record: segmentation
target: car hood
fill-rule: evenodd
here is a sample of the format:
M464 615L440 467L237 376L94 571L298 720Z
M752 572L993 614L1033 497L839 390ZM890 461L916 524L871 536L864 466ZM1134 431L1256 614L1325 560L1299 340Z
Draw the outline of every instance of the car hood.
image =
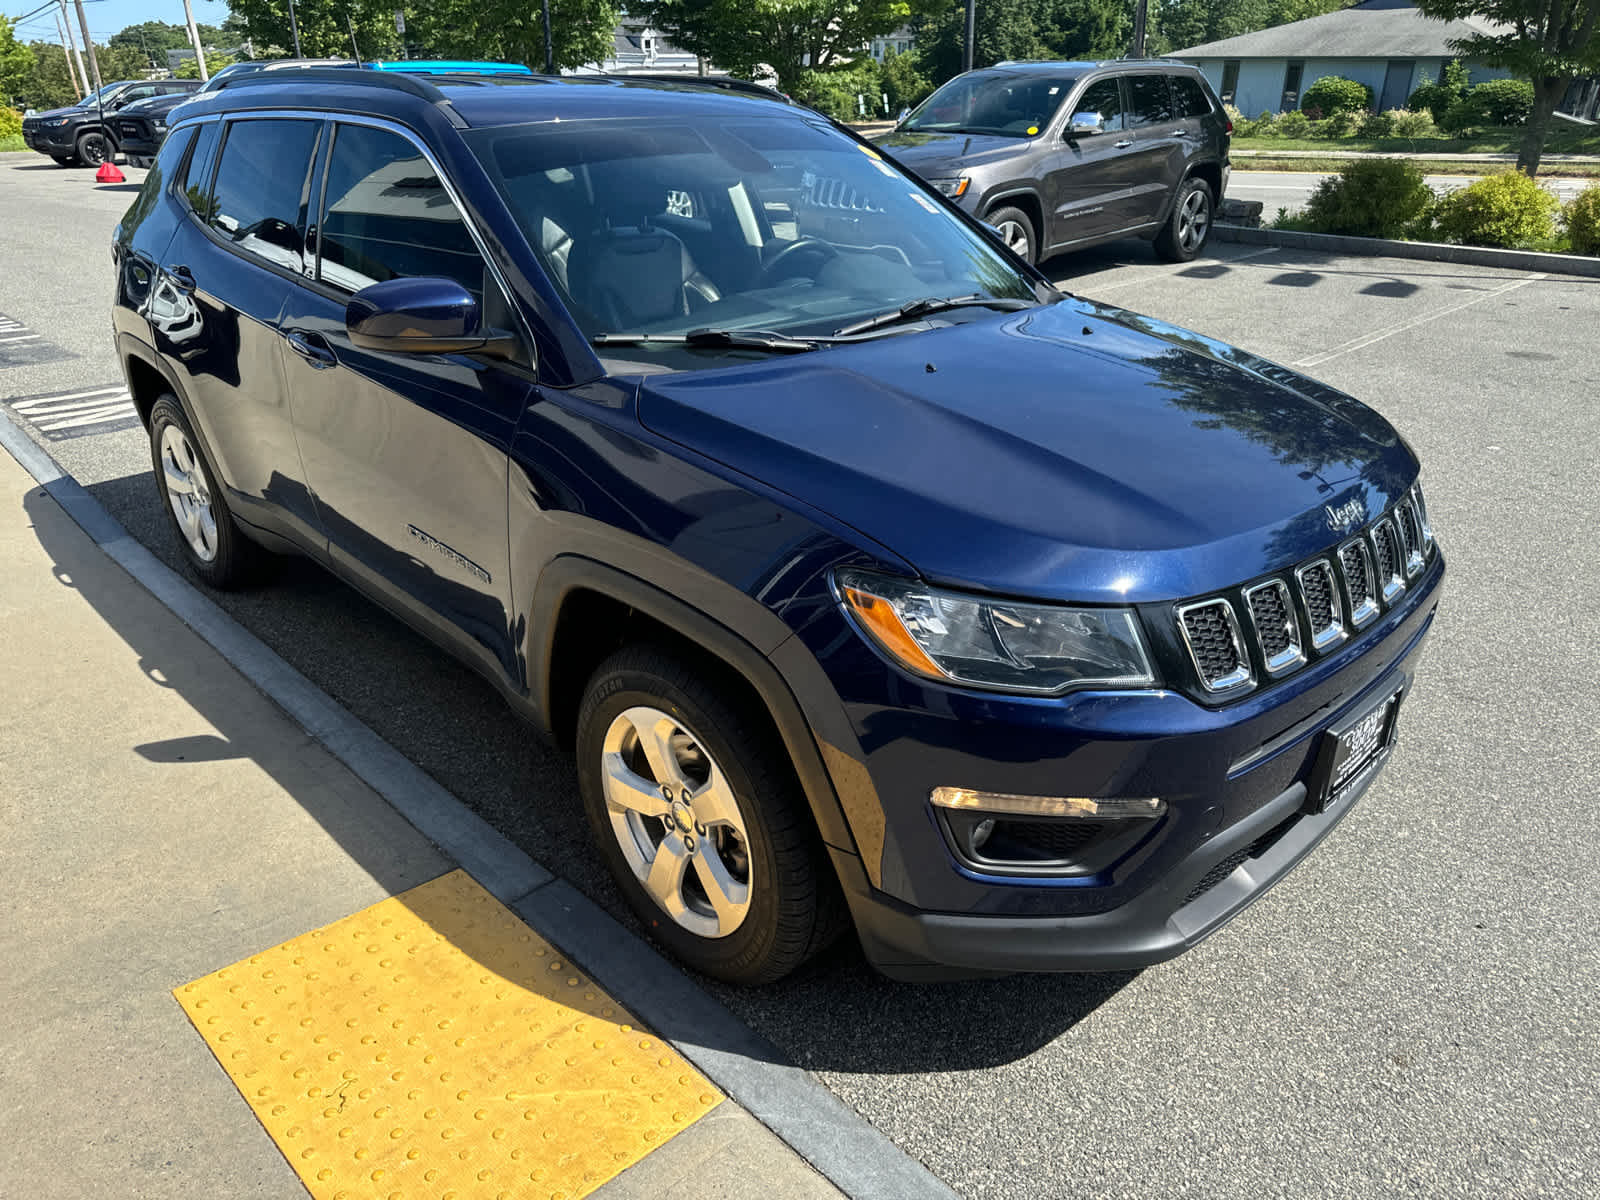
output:
M29 121L37 121L51 119L80 114L89 111L79 106L73 105L31 114L25 119Z
M962 169L971 169L993 161L1012 158L1025 151L1032 143L1029 139L978 134L893 132L873 140L901 165L925 178L941 177L944 173L958 173Z
M120 115L145 116L160 116L194 97L194 92L180 93L154 97L134 102L118 110Z
M909 563L930 580L1007 594L1080 601L1139 602L1197 595L1284 568L1341 540L1334 516L1352 502L1371 519L1399 497L1416 477L1417 461L1386 420L1344 394L1220 342L1119 309L1069 297L1050 306L744 366L646 377L640 384L639 419L650 429L829 514Z

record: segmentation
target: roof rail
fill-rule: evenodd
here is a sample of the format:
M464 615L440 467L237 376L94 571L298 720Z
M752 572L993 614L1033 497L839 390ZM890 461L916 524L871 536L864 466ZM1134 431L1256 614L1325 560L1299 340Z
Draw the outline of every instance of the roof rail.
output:
M323 83L350 86L362 86L405 92L434 104L448 104L448 97L436 86L415 76L397 73L328 67L306 67L244 73L223 79L216 90L281 85L287 83Z

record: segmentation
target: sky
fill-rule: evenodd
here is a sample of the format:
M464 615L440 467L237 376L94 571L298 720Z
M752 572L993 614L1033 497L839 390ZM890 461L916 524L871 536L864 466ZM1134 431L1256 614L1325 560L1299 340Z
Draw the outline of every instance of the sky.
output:
M84 0L84 10L91 34L97 43L105 42L112 35L129 25L150 21L160 21L181 25L185 20L182 0ZM45 40L60 43L55 15L60 7L54 6L21 23L15 32L20 41ZM220 0L191 0L196 23L218 25L228 16L228 5ZM0 0L0 13L13 18L38 7L45 0ZM68 12L72 19L74 40L81 40L73 0L68 0Z

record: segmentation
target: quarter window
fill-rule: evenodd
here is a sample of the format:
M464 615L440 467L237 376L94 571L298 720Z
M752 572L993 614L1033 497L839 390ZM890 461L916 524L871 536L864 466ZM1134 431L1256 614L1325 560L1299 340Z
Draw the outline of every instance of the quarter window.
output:
M392 278L426 276L455 279L482 302L485 284L485 265L463 219L436 172L414 144L398 134L365 126L339 125L331 153L324 196L324 216L321 224L319 278L326 284L351 292Z
M1136 129L1170 121L1172 117L1168 86L1168 77L1164 75L1133 75L1126 78L1128 89L1128 128Z
M1210 112L1210 104L1198 80L1184 76L1175 76L1171 79L1173 102L1176 116L1181 119L1205 116Z
M1076 103L1074 115L1084 112L1093 112L1100 114L1105 132L1119 132L1124 128L1122 99L1119 84L1116 79L1104 79L1090 85Z
M178 185L191 208L205 221L211 213L210 202L209 177L221 123L213 121L201 125L183 172L178 180Z
M321 125L317 121L285 119L238 120L229 124L212 190L208 224L227 241L271 263L299 273L306 264L304 226L309 174Z

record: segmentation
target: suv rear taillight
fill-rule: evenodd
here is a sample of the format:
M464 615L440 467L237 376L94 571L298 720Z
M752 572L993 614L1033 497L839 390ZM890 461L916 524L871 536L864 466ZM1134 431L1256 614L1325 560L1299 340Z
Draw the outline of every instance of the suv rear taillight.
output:
M1225 116L1225 134L1230 135L1234 132L1234 125L1230 118Z

